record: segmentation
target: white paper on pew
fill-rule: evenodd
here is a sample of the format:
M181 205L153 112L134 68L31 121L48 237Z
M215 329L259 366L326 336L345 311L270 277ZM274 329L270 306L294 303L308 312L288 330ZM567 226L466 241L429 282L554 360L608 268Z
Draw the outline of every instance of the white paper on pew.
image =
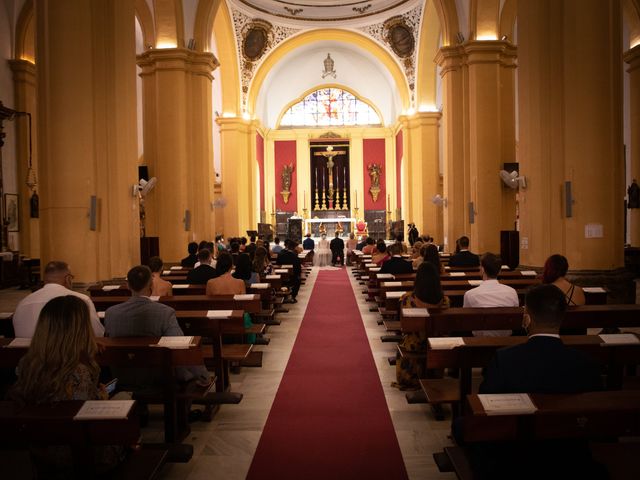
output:
M466 273L464 272L451 272L450 271L449 276L456 277L461 277L466 276Z
M308 254L301 253L303 254L298 254L298 258L303 259L305 259L307 255Z
M482 280L468 280L469 285L474 286L478 286L482 284Z
M238 301L249 301L254 299L256 295L252 294L236 294L233 296L233 300Z
M389 291L391 292L386 292L386 298L399 298L406 293L408 292L404 291Z
M13 313L11 312L0 312L0 319L8 319L12 317L13 315Z
M353 250L353 252L356 256L360 256L364 254L359 250Z
M509 270L509 266L507 265L502 265L501 268L503 270Z
M227 318L231 316L232 314L232 310L208 310L207 313L207 318ZM235 300L235 295L234 298Z
M640 343L640 339L633 334L628 333L626 334L600 334L599 336L606 345L615 345L632 344L636 344Z
M402 286L402 282L400 281L396 282L382 282L382 285L380 286L387 287L398 287Z
M267 289L271 286L270 285L269 283L254 283L250 285L250 288L255 289Z
M161 347L165 347L175 349L185 349L191 346L194 336L162 336L156 345L156 346Z
M381 273L383 274L378 273L376 277L380 280L387 279L395 279L394 275L393 274L385 273Z
M126 419L134 403L134 400L88 400L87 399L74 417L74 420L89 420L112 419Z
M180 266L171 266L170 269L173 270L182 270L182 267Z
M274 272L278 274L287 273L288 273L288 270L286 269L275 269Z
M152 301L156 301L155 302L159 301L160 297L161 296L151 296L148 298Z
M450 267L448 266L443 267L446 269L444 270L450 270Z
M24 338L18 337L20 338L15 338L6 346L12 348L29 347L31 342L31 338Z
M528 414L533 414L537 409L528 394L524 393L519 393L515 394L479 394L478 397L487 415L505 415Z
M366 263L365 266L367 268L374 268L378 266L374 263Z
M405 317L428 317L430 316L427 308L403 308L402 311L402 315Z
M170 275L172 273L171 270L163 270L162 274L165 275Z
M537 276L537 272L535 271L527 270L525 271L520 271L521 275L526 276Z
M280 279L281 277L281 275L267 275L266 274L265 279L269 280L273 280Z
M190 285L188 284L173 284L172 287L174 289L186 289L190 287Z
M103 292L104 291L111 291L115 290L120 289L120 286L118 285L106 285L102 287Z
M284 269L293 269L293 265L286 264L288 265L282 265L280 266Z
M97 313L99 319L104 319L105 317L106 312L102 311L100 311L98 312Z
M369 271L376 273L374 272L379 272L381 269L381 267L374 267L369 269L371 270Z
M431 349L438 350L448 350L465 345L463 337L434 337L428 339L429 343Z
M586 293L606 293L606 291L604 288L600 287L583 287L583 291Z

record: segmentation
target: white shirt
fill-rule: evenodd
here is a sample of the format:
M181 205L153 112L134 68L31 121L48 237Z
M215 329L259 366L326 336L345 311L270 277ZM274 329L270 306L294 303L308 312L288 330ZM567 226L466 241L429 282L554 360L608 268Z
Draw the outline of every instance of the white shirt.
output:
M47 283L40 289L24 298L18 305L13 316L13 323L15 336L29 338L33 336L40 313L45 304L54 298L68 295L72 295L82 299L86 302L89 309L91 324L94 332L97 337L104 337L104 328L98 318L94 304L88 296L81 293L70 290L61 285L53 283Z
M211 258L209 264L212 268L215 268L217 263L217 262L215 259ZM200 266L201 264L201 262L199 261L194 264L194 269Z
M465 293L463 307L479 308L502 307L519 307L519 300L516 290L509 286L500 284L497 279L489 279L484 281L479 286L469 290ZM481 331L473 331L474 336L510 336L511 330L483 330Z

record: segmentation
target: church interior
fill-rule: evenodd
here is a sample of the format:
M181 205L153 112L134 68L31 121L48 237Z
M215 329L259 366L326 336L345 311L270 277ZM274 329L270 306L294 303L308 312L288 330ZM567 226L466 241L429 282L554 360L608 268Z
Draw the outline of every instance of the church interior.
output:
M216 394L237 392L238 404L215 404L213 418L188 424L181 435L168 433L168 400L149 406L149 420L137 442L189 446L181 461L171 449L144 478L286 478L482 478L473 445L456 440L456 421L464 417L467 438L490 442L527 438L623 438L593 450L593 457L613 479L640 478L636 460L640 450L640 315L637 295L640 260L640 0L289 0L0 0L0 298L0 323L10 319L18 304L46 278L45 266L54 260L68 263L73 290L90 296L99 315L112 305L107 296L124 290L130 269L160 255L163 278L173 283L173 296L159 299L173 308L184 333L197 321L185 311L227 312L229 318L251 318L253 330L230 334L217 318L213 344L203 345L204 364L215 374ZM584 331L565 342L590 353L599 342L612 344L607 357L599 352L604 386L598 397L575 400L575 410L535 397L539 423L523 421L519 411L501 418L478 408L478 385L490 358L459 354L454 362L429 353L465 344L476 354L521 342L470 335L472 327L437 332L439 314L463 327L468 290L494 278L484 261L487 251L501 260L500 283L512 286L520 297L512 312L475 313L482 329L522 322L527 290L545 282L549 257L560 253L568 264L567 280L585 293L586 305L569 304L566 316ZM239 238L257 236L275 264L259 276L270 296L250 284L227 303L207 303L204 287L187 283L180 265L190 243L213 242L215 260ZM442 267L438 286L451 311L420 316L406 312L403 294L412 292L423 254L415 242L436 245ZM407 263L420 256L407 277L384 273L359 244L370 237L376 245L373 256L402 243ZM411 323L425 337L465 338L463 343L408 352L404 348ZM392 386L403 362L424 363L415 392ZM308 234L316 250L298 248L300 272L270 249L276 236L293 252ZM318 246L325 236L342 238L345 244L327 266L318 266ZM472 269L457 269L450 260L461 248L482 256ZM0 433L0 468L13 458L7 434ZM17 366L15 351L0 347L0 370ZM576 430L571 422L592 415L595 426ZM3 326L0 332L3 347L17 334ZM8 423L7 406L0 400L0 424ZM245 347L242 358L229 354L230 346ZM211 325L193 337L210 338ZM550 434L554 417L565 422ZM422 237L408 238L413 225ZM523 472L506 478L530 478Z

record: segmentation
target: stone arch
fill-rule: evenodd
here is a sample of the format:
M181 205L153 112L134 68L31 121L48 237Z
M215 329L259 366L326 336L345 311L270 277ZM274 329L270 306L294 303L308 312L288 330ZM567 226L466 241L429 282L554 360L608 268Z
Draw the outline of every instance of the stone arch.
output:
M500 0L471 0L470 9L470 36L476 40L497 40L499 31L500 5Z
M500 13L500 26L499 35L501 39L505 35L510 43L514 43L514 32L517 13L517 0L505 0L502 10Z
M455 0L433 0L433 3L439 18L442 35L442 42L443 46L449 46L457 44L456 35L460 30Z
M410 98L408 84L403 72L396 60L380 45L364 35L351 31L339 29L319 29L305 32L287 39L267 55L258 68L249 87L247 106L248 114L254 112L257 99L267 74L289 53L302 46L319 41L328 39L356 46L369 52L384 65L392 77L397 88L403 109L408 109L410 105Z

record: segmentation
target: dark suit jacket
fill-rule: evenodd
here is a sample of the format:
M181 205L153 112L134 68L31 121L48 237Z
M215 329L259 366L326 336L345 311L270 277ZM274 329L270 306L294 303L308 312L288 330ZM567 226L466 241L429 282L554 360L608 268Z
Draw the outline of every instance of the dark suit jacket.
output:
M303 242L303 249L306 250L314 250L315 244L314 240L311 238L306 238Z
M399 274L412 273L413 269L412 264L400 257L392 257L383 263L381 269L379 273Z
M188 256L181 260L181 266L184 267L193 267L197 261L197 256L198 255L194 254Z
M344 242L341 238L337 237L336 237L331 240L330 244L330 248L332 251L336 251L340 253L341 255L344 250Z
M358 243L356 247L356 250L362 251L362 250L366 244L366 241L361 241L363 242Z
M278 254L277 258L276 263L280 265L293 265L293 277L299 278L301 274L301 262L296 253L292 251L287 249L283 249Z
M216 278L218 275L215 269L209 265L203 264L194 269L189 272L187 276L187 282L190 284L194 284L201 285L206 284L209 279Z
M472 267L479 266L480 264L479 256L468 251L462 251L452 255L449 260L449 266L454 267Z
M532 336L527 343L498 350L494 358L484 373L484 380L480 386L479 393L576 393L603 389L598 364L581 351L566 346L557 338L546 336Z

